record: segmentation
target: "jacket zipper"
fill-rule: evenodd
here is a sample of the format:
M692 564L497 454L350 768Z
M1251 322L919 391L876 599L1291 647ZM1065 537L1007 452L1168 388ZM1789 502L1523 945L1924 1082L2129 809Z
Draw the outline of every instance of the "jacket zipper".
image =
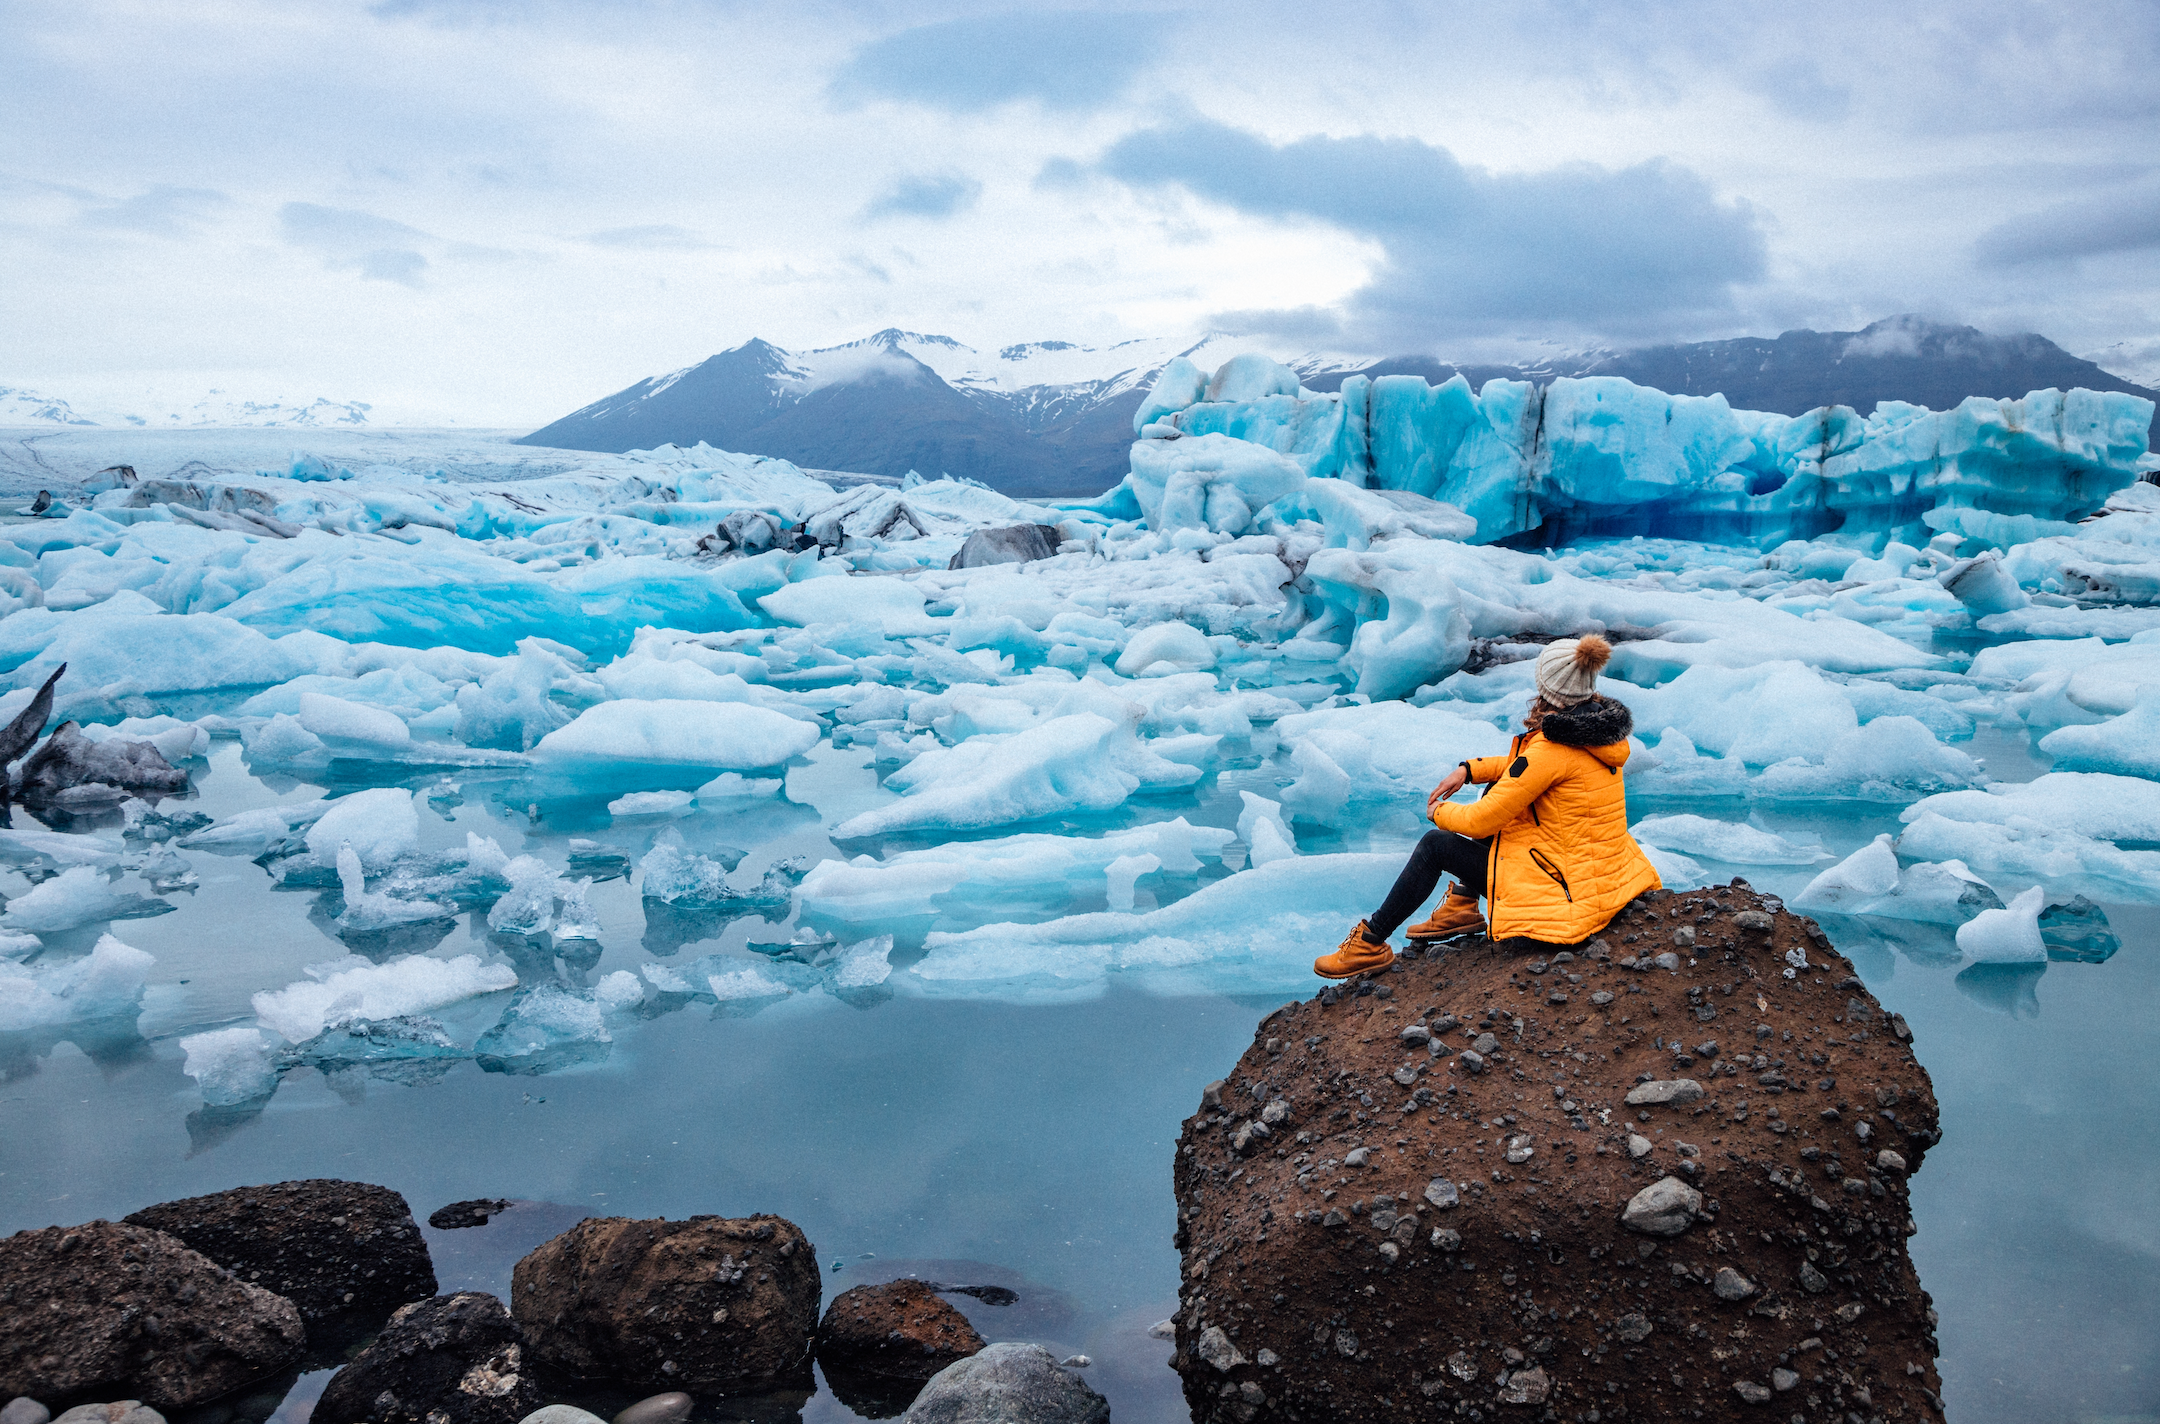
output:
M1559 884L1568 902L1572 904L1572 893L1565 876L1554 866L1541 850L1533 847L1529 853L1534 862L1551 878Z

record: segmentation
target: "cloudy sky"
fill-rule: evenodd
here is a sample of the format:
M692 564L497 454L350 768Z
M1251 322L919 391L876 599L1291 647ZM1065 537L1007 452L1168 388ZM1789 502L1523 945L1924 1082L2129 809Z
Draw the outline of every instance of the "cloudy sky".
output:
M2048 335L2081 353L2160 335L2160 6L2133 2L1802 5L1529 3L1124 8L730 3L726 0L0 0L0 383L78 397L141 382L364 400L483 423L529 424L754 336L803 348L898 325L983 345L1232 330L1282 348L1494 357L1526 350L1853 327L1901 310Z

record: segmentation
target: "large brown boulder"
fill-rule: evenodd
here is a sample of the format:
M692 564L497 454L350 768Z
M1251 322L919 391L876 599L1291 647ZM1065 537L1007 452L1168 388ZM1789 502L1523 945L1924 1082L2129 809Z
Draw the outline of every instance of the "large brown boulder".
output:
M857 1413L875 1418L896 1416L914 1398L922 1383L949 1365L982 1350L985 1342L959 1310L920 1279L904 1278L880 1284L861 1286L845 1291L830 1303L818 1328L816 1357L835 1393Z
M528 1254L513 1270L512 1310L540 1363L576 1378L715 1394L807 1385L822 1288L813 1247L796 1226L780 1217L761 1215L736 1220L702 1215L681 1221L590 1218Z
M402 1195L380 1186L332 1179L310 1179L237 1189L155 1205L127 1216L128 1223L166 1232L246 1280L291 1299L311 1323L347 1313L373 1313L377 1319L398 1306L435 1295L437 1284L427 1246Z
M374 1340L331 1379L311 1417L317 1424L514 1424L545 1404L545 1397L524 1361L524 1335L498 1298L479 1292L462 1292L401 1306Z
M300 1354L307 1335L299 1313L291 1300L233 1277L168 1234L100 1219L83 1225L20 1232L0 1242L0 1398L24 1396L55 1403L85 1398L135 1398L161 1411L193 1406L272 1374Z
M1438 1416L1648 1420L1941 1419L1931 1308L1910 1260L1908 1179L1938 1135L1936 1102L1901 1019L1885 1013L1815 926L1735 882L1731 888L1643 896L1596 939L1573 950L1466 940L1271 1014L1237 1067L1184 1126L1175 1168L1183 1278L1175 1360L1196 1420L1359 1419Z

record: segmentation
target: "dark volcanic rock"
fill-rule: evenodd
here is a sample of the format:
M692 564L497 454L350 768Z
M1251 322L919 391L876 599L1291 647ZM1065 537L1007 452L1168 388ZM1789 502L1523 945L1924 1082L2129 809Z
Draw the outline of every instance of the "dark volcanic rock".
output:
M312 1415L313 1424L475 1424L514 1424L543 1405L546 1398L526 1366L523 1333L498 1298L484 1293L463 1292L410 1303L399 1309L376 1338L331 1379Z
M999 1342L940 1371L925 1386L905 1415L907 1424L1109 1424L1108 1402L1076 1375L1059 1367L1054 1357L1039 1345Z
M957 1360L981 1351L985 1343L960 1311L939 1296L931 1284L912 1278L853 1288L834 1299L819 1326L816 1350L818 1362L837 1395L857 1413L888 1418L904 1409L923 1382Z
M295 1304L256 1285L234 1280L208 1259L159 1231L100 1220L78 1226L19 1232L0 1242L0 1397L27 1396L54 1404L91 1397L139 1399L162 1411L199 1404L271 1374L299 1354L307 1337Z
M962 569L1009 563L1024 563L1049 558L1056 554L1061 541L1057 527L1045 525L1022 524L1013 526L975 531L969 535L949 562L948 569Z
M459 1229L485 1226L492 1217L509 1209L511 1202L506 1199L471 1199L450 1204L436 1210L428 1219L428 1224L437 1229Z
M21 792L29 800L51 799L78 787L99 786L129 793L173 793L187 789L187 774L172 767L150 742L116 739L94 744L82 735L76 722L64 722L22 763Z
M331 1179L311 1179L238 1189L151 1206L126 1218L129 1223L169 1233L241 1278L291 1298L310 1322L350 1313L380 1313L435 1294L436 1280L427 1248L402 1195L383 1187Z
M809 1384L812 1343L822 1291L814 1249L798 1228L780 1217L761 1215L737 1220L702 1215L683 1221L590 1218L531 1252L513 1270L512 1310L530 1341L537 1362L576 1378L707 1392L738 1392Z
M1769 1419L1753 1401L1779 1370L1808 1379L1808 1416L1941 1420L1930 1307L1905 1246L1912 1230L1906 1179L1939 1136L1933 1091L1901 1019L1886 1014L1814 927L1735 882L1731 888L1643 896L1594 941L1576 949L1466 941L1271 1014L1216 1098L1185 1124L1175 1168L1184 1277L1175 1361L1196 1421L1420 1419L1523 1405L1563 1419ZM1466 1042L1491 1036L1481 1075L1461 1070ZM1637 1083L1687 1080L1703 1093L1661 1089L1628 1106ZM1772 914L1769 932L1735 920L1747 910ZM1405 1041L1410 1025L1427 1026L1430 1044Z

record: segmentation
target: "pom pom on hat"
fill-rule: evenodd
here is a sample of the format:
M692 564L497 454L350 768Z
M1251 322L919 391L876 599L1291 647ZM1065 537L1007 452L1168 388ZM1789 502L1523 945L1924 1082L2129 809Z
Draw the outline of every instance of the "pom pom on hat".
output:
M1537 658L1534 673L1536 689L1546 701L1561 707L1573 706L1595 694L1596 679L1611 657L1611 645L1598 635L1587 635L1576 639L1561 640L1547 645Z

